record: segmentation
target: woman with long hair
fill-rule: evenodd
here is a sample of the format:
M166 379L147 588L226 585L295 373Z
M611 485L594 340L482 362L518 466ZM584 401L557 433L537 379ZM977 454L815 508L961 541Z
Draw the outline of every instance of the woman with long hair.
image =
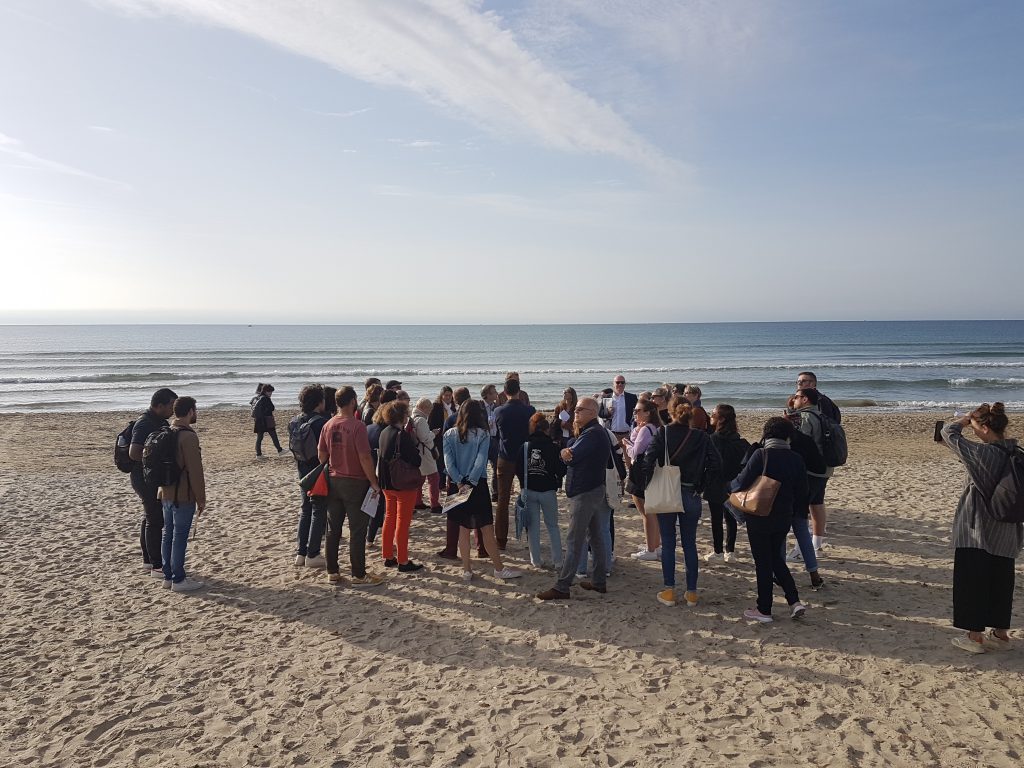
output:
M571 387L566 387L561 400L555 408L552 421L550 423L550 435L555 444L559 449L567 447L569 439L573 437L572 430L575 409L578 402L578 396L576 390Z
M479 401L467 400L459 408L456 426L445 432L443 439L445 463L452 481L458 484L459 490L471 489L469 500L449 510L449 518L459 524L459 549L462 560L464 581L469 582L473 576L470 543L470 530L479 527L485 548L493 564L495 577L503 579L518 578L522 573L504 565L499 552L494 532L492 507L486 480L486 469L490 436L486 413Z
M657 560L661 558L659 524L655 515L647 516L644 511L644 454L662 424L657 408L653 402L649 400L638 400L632 415L635 424L629 437L623 440L623 446L631 461L627 479L626 488L640 514L643 521L646 547L631 555L632 559L645 560Z
M397 568L400 573L420 571L424 567L410 560L408 554L408 543L415 502L420 490L420 485L409 488L398 488L391 472L391 462L395 459L405 462L416 468L420 467L421 457L414 439L404 428L409 416L408 403L396 400L383 406L379 412L380 421L386 424L379 437L378 480L385 499L385 515L382 533L382 556L386 567Z
M724 560L731 563L735 557L735 544L737 536L737 523L733 515L725 510L725 502L728 496L728 485L739 474L750 445L738 432L736 411L732 405L721 403L712 410L709 420L713 431L711 441L722 462L722 470L716 482L710 483L705 487L704 498L708 503L711 519L713 551L705 556L705 562ZM726 529L723 533L723 523Z
M380 384L371 384L366 390L363 402L360 407L359 413L362 420L368 427L373 421L373 416L375 412L381 405L381 399L384 389Z
M664 466L667 457L669 463L680 468L680 490L682 511L657 515L662 546L661 562L665 589L658 593L657 600L664 605L673 607L676 603L675 580L675 550L678 525L686 572L686 588L684 598L688 606L695 606L700 599L697 591L699 563L696 544L696 534L702 511L699 491L706 479L716 477L720 469L720 461L707 433L690 427L692 408L682 397L674 396L669 406L672 422L659 430L644 454L645 486L649 484L656 466Z
M1003 522L993 517L991 500L996 487L1021 459L1017 440L1005 438L1009 421L1003 403L983 404L959 420L948 424L941 431L942 438L968 471L954 517L952 542L954 549L953 587L953 625L968 633L952 639L953 646L972 653L1010 650L1009 629L1015 583L1015 560L1024 546L1024 527L1021 523ZM969 441L961 434L968 425L980 442Z

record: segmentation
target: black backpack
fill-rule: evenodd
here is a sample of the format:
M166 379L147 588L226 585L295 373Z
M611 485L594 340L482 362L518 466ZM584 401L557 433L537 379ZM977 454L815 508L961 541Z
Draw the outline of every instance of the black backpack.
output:
M164 426L149 435L144 443L143 452L143 472L146 483L153 487L176 486L183 471L178 463L177 454L180 429Z
M321 417L317 414L310 415L300 414L290 420L288 425L289 443L289 449L296 461L307 463L318 458L318 441L314 430L316 419Z
M261 393L250 400L251 414L251 418L256 419L262 416L262 411L264 403L264 397Z
M1024 451L1019 447L1008 449L997 446L1007 454L1006 461L998 482L988 500L989 515L998 522L1024 524Z
M845 431L841 425L824 414L810 412L819 419L822 432L822 456L827 467L833 468L846 464L848 457L848 449Z
M127 473L131 473L134 463L130 458L129 454L132 432L136 422L130 421L124 430L117 435L114 451L114 463L116 468L122 472Z

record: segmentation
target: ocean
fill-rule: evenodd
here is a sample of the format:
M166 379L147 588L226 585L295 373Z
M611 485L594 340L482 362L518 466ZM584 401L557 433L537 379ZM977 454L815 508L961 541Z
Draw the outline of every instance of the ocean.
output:
M950 410L998 400L1015 409L1024 408L1024 321L932 321L926 322L814 322L624 325L441 326L94 325L86 326L0 326L0 412L143 410L154 390L165 385L196 398L202 408L246 407L257 383L273 383L278 407L293 406L300 386L312 382L361 387L366 376L400 380L413 398L436 395L443 384L469 386L475 397L486 383L502 384L506 371L517 370L533 405L553 407L565 386L574 386L582 396L610 386L615 374L624 373L629 391L640 393L666 381L699 384L707 407L723 401L742 409L783 407L800 369L815 371L820 389L845 409Z

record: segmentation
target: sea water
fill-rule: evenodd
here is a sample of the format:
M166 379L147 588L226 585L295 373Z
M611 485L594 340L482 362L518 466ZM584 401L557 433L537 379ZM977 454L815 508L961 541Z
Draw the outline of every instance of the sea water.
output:
M201 408L246 406L258 383L273 383L278 406L293 407L300 387L312 382L362 389L364 378L399 379L412 397L436 397L441 385L468 386L475 397L487 383L503 384L506 372L517 370L533 404L551 408L569 385L585 396L610 386L615 374L624 374L628 390L638 393L665 382L699 384L706 406L725 401L741 409L783 407L801 369L816 372L820 389L846 409L952 410L1000 400L1010 408L1024 408L1024 321L937 321L933 322L816 322L620 325L438 326L350 326L176 325L0 326L0 412L139 410L145 407L153 390L165 386L196 398Z

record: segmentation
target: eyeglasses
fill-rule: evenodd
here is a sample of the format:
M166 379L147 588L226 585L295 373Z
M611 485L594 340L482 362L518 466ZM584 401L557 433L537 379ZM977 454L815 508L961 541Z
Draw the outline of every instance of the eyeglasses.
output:
M814 380L803 378L805 379L799 379L797 380L797 384L813 384Z

